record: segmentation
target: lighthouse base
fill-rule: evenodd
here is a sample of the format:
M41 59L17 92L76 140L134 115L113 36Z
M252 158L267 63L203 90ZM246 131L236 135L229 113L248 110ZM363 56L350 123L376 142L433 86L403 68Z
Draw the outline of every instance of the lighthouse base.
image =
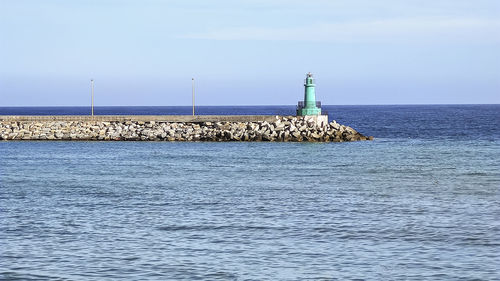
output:
M297 111L297 116L315 115L321 115L321 108L313 107L315 108L309 108L306 107L302 108L298 108Z

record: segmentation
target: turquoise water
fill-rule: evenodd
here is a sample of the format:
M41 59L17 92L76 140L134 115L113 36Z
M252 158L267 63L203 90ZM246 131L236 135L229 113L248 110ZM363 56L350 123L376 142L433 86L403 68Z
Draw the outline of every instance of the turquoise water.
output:
M481 134L460 130L455 136L445 132L441 135L417 137L412 129L404 126L393 127L396 122L379 117L368 130L387 136L393 131L397 137L380 137L371 142L337 143L200 143L136 142L0 142L0 279L102 280L106 279L151 280L500 280L500 139L496 125L498 113L494 109L492 119L482 127ZM426 122L428 127L435 123L444 121L433 119ZM358 119L359 124L369 124L369 120Z

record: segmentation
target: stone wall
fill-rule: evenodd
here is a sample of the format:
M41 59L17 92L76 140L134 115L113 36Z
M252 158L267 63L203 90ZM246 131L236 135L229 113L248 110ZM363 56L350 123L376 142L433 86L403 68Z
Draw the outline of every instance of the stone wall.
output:
M285 141L300 142L304 141L319 142L336 142L366 140L374 139L362 135L350 127L333 122L328 123L327 116L300 117L286 116L266 116L266 120L262 121L240 121L207 121L212 119L199 118L206 121L181 122L169 121L162 119L144 121L143 116L137 120L124 120L110 119L110 121L94 120L74 120L70 119L54 120L47 118L43 120L31 120L27 118L10 119L5 117L0 120L0 140L93 140L112 141L127 140L134 141L138 140L147 141Z

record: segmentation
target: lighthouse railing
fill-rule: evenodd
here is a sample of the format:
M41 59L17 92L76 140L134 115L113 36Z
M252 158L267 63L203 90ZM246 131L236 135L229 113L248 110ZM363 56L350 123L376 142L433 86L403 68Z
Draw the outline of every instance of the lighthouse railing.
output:
M297 109L301 109L305 107L304 101L298 101ZM321 105L321 101L316 101L316 106L317 108L321 108L322 104Z

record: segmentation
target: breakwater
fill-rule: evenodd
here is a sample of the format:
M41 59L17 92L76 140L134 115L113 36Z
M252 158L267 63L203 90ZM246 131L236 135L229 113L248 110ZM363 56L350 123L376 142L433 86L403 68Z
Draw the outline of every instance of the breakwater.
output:
M0 140L65 140L124 141L244 141L337 142L367 140L373 139L373 137L367 137L359 133L351 127L342 125L334 121L328 122L327 116L267 116L249 115L173 116L139 116L0 116Z

